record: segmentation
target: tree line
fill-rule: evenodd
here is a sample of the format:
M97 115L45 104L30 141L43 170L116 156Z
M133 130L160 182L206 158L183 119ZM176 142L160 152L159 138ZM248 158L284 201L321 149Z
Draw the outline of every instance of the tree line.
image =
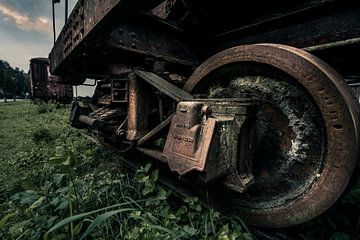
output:
M26 96L29 92L29 75L22 70L16 67L16 68L11 67L9 63L3 60L0 60L0 97L4 98L5 101L7 101L7 98L13 98L14 100L17 98L25 98Z

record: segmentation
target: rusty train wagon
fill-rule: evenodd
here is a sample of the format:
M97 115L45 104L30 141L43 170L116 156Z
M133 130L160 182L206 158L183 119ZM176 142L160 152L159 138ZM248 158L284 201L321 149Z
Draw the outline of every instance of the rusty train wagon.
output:
M114 148L126 155L139 151L165 168L183 188L192 189L205 201L225 212L238 215L251 225L265 227L284 227L299 224L314 218L326 210L341 196L352 177L358 157L359 119L358 101L344 79L359 80L360 12L359 4L354 1L326 0L257 0L249 1L221 0L79 0L61 32L50 54L52 73L60 76L66 84L80 85L88 78L98 79L98 83L90 107L81 107L75 101L70 118L73 126L92 129L104 145Z
M73 87L70 85L59 84L59 80L60 81L59 77L50 75L49 68L50 63L48 58L32 58L30 61L30 97L33 99L38 99L47 101L50 100L55 100L61 102L71 102L73 97Z

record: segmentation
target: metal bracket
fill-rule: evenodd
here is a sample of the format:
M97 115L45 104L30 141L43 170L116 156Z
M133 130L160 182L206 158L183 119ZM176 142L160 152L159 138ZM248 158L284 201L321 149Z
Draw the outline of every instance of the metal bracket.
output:
M168 161L169 166L172 170L178 172L181 176L193 170L204 171L206 161L214 131L216 122L215 118L208 118L207 106L203 103L195 102L180 102L177 107L177 111L173 118L167 140L164 148L163 155Z
M253 176L251 172L252 159L251 148L252 141L247 140L254 140L253 122L255 114L253 101L247 97L240 99L197 99L193 101L180 102L177 107L177 110L172 120L170 129L162 155L167 161L171 170L183 175L192 171L196 170L204 183L209 183L224 176L223 181L229 188L237 191L242 192L252 184L253 180Z
M187 92L182 89L177 87L166 80L155 74L151 72L149 72L138 70L134 70L134 73L141 78L157 89L162 92L166 95L178 102L188 100L192 100L193 96Z

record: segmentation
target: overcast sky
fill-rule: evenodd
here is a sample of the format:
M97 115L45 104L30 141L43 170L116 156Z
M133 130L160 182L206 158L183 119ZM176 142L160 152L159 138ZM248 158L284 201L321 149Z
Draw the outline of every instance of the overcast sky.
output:
M0 59L7 61L13 67L17 67L27 72L29 68L29 59L36 57L47 57L53 45L52 14L52 0L0 0ZM65 17L64 6L64 0L55 5L56 13L56 31L58 35L64 24ZM91 96L94 89L93 87L88 87L82 86L78 88L78 96ZM69 0L69 14L77 1L78 0Z
M52 9L51 4L52 0L0 0L0 59L8 61L11 66L20 68L27 72L30 58L37 57L47 57L52 47L53 42L52 23ZM62 0L60 4L56 4L57 30L58 34L64 23L64 0ZM69 0L70 12L77 0Z

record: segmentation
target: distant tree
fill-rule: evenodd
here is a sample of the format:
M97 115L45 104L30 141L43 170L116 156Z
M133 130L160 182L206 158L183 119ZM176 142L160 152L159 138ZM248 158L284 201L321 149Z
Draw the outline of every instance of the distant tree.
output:
M29 78L28 74L26 74L21 70L18 75L18 94L21 96L25 96L29 91Z
M4 101L7 102L7 94L8 84L10 76L9 69L10 71L10 67L11 68L9 64L5 61L0 60L0 86L2 89L3 93Z
M16 68L12 68L8 62L1 60L0 61L0 90L2 90L4 96L4 100L6 103L7 99L7 96L12 96L15 100L17 95L18 96L24 96L29 90L29 79L28 75L24 73L22 69Z

